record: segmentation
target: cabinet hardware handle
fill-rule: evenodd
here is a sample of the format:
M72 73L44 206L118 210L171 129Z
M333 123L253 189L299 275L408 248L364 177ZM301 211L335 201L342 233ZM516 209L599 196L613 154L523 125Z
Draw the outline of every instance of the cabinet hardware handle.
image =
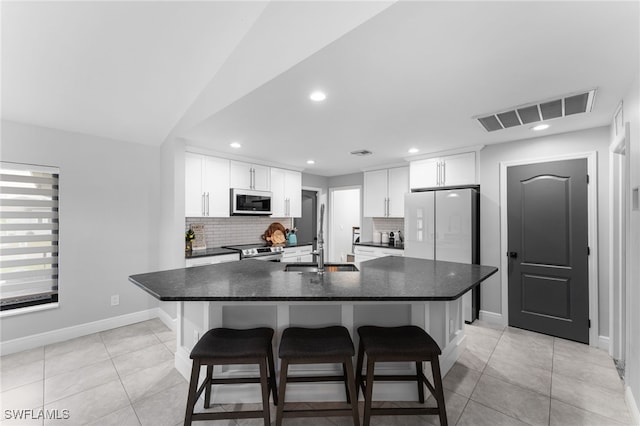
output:
M436 185L439 186L440 186L440 179L441 171L440 173L441 167L441 163L439 162L437 162L437 168Z
M442 162L442 166L443 173L442 184L445 185L446 185L446 162Z
M205 216L205 193L202 193L201 198L201 212L202 216Z
M206 211L206 216L209 216L209 192L207 192L206 195L206 205L205 203Z

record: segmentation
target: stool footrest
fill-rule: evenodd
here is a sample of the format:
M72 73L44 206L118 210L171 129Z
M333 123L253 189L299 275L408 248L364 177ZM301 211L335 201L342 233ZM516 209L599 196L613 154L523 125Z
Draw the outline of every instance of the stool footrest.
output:
M416 381L416 375L414 374L412 375L374 375L374 380L377 381ZM427 381L426 377L423 374L422 379L422 380ZM363 381L366 377L367 376L362 375L362 376Z
M371 413L377 415L419 415L423 414L434 415L438 415L440 410L436 407L429 407L425 408L417 407L402 407L400 408L371 408Z
M348 408L344 409L320 409L298 410L287 410L285 409L282 413L282 417L286 418L289 417L324 417L347 416L352 416L353 414L352 408Z
M260 383L260 377L234 378L215 378L211 380L211 384L215 385L222 384L237 384L256 383Z
M222 412L200 413L195 413L191 416L193 421L208 420L222 420L226 419L247 418L263 418L264 414L263 410L253 410L251 411Z
M344 376L337 375L333 376L287 376L287 382L298 382L296 383L305 382L344 382L345 378Z

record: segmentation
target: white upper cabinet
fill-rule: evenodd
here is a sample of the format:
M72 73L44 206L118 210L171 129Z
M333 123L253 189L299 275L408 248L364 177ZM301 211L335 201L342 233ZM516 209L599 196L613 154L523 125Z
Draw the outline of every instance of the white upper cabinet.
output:
M185 157L185 217L229 217L229 160L186 152Z
M364 173L364 217L398 217L400 218L404 216L404 194L409 192L409 167L394 168L367 172Z
M302 180L300 172L276 168L271 168L270 181L271 179L272 203L272 216L277 217L301 217L302 212L301 205L301 193L302 189L301 180Z
M476 152L469 152L460 154L424 159L410 162L410 189L449 186L469 185L476 184Z
M231 188L236 188L254 190L270 191L270 167L235 161L230 161L230 184Z
M409 192L409 167L401 167L397 168L392 168L388 170L388 217L395 217L399 218L404 217L404 195Z

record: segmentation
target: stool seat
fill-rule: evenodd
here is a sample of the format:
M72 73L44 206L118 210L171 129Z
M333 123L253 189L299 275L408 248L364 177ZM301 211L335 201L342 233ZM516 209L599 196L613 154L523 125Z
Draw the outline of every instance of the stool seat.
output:
M295 359L299 358L334 357L354 356L355 352L354 346L348 331L346 328L339 326L332 326L316 329L311 328L291 327L284 330L279 349L279 358Z
M204 421L229 419L262 418L265 426L270 426L269 394L272 394L275 406L278 401L272 345L273 329L265 327L246 329L217 328L207 331L194 346L191 352L192 367L188 393L184 425L189 426L194 421ZM211 408L212 385L250 384L259 382L262 393L262 410L249 410L206 412L194 412L196 403L204 390L204 409ZM214 365L254 364L259 367L259 377L214 377ZM200 369L206 365L206 374L203 383L199 386Z
M447 426L447 420L443 388L439 362L441 351L438 345L430 335L420 327L409 325L396 327L362 326L357 329L360 339L356 370L356 381L358 385L358 391L361 387L365 395L363 426L369 426L372 415L439 415L440 426ZM373 408L373 387L375 381L415 381L417 385L419 403L425 403L424 387L425 385L437 402L437 407L389 407ZM380 375L374 373L376 362L400 362L409 361L415 364L416 374L393 374ZM426 360L431 363L433 385L426 377L423 372L423 364ZM362 372L365 355L367 360L365 377Z
M354 346L348 330L341 326L327 326L329 327L317 328L290 327L283 331L279 348L279 355L281 362L279 391L280 395L280 403L277 408L276 421L276 426L281 426L284 417L311 417L352 416L353 426L359 426L359 418L355 377L353 369L352 358L355 353ZM300 409L285 409L285 399L287 383L322 382L329 382L340 381L344 383L347 403L351 406L347 408L336 408L320 409L316 408ZM342 375L288 376L288 369L290 364L342 364Z
M243 330L224 328L218 328L207 331L196 344L192 350L190 356L191 359L223 359L230 358L241 359L266 357L271 350L271 343L274 332L271 328L263 327Z
M408 326L390 327L368 326L363 326L358 329L360 341L369 356L384 357L391 357L399 359L408 357L413 360L420 358L429 359L436 355L440 355L441 351L438 345L430 335L420 327L410 325Z

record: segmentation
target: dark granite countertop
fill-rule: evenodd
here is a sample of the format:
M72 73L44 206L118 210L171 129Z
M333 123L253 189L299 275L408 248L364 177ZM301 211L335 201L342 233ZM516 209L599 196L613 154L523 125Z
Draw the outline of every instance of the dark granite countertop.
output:
M234 250L218 247L209 248L200 250L193 250L189 252L185 252L185 258L187 259L192 258L196 258L210 256L214 256L232 254L237 254L238 252Z
M251 259L233 262L134 275L129 277L130 281L158 299L164 301L377 301L410 301L455 300L497 271L495 267L429 260L397 256L389 256L360 263L359 272L330 272L320 276L314 273L284 272L285 263L265 262Z
M403 242L392 245L380 243L370 242L360 242L355 244L355 246L364 246L380 248L386 248L403 250L404 248L404 244Z

